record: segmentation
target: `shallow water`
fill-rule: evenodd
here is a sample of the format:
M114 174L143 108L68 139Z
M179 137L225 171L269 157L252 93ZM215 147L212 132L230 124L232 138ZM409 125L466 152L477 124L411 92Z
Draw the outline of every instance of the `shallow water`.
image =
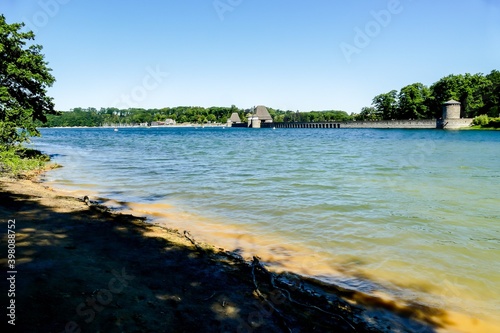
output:
M278 268L292 270L372 293L381 292L408 300L470 314L475 317L500 320L500 210L498 198L500 193L500 132L481 131L309 129L151 128L124 128L116 132L109 129L42 129L43 137L34 140L34 147L53 155L54 161L65 166L47 174L47 181L67 190L83 190L103 198L112 198L114 206L148 214L161 223L191 231L198 238L248 255L257 254Z

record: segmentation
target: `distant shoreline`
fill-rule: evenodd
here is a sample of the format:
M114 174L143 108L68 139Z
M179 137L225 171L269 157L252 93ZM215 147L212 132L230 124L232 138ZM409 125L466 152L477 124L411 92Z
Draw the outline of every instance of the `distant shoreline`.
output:
M437 127L437 120L382 120L378 121L351 121L347 122L343 121L333 122L293 122L267 123L260 128L289 129L441 129ZM190 123L188 124L162 125L147 126L141 125L94 126L68 126L46 127L39 127L42 128L67 129L68 128L104 128L109 129L140 128L248 128L242 123L232 126L225 124L200 124ZM472 119L457 119L459 123L448 129L459 130L495 130L495 128L482 128L468 126Z
M227 127L226 125L218 124L207 124L203 125L195 124L182 124L178 125L174 125L156 126L146 126L134 125L112 126L66 126L44 127L38 127L39 129L44 128L60 129L83 128L106 128L110 129L119 128L188 128L193 127L191 128L202 127Z

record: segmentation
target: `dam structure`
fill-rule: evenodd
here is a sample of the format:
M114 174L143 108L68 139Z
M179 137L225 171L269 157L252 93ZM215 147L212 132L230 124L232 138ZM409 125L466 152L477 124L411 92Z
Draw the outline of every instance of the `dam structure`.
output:
M386 121L361 121L339 122L306 122L276 123L272 125L277 128L355 128L362 129L360 128L373 129L377 128L384 129L392 128L397 129L436 129L436 120L388 120Z
M233 113L227 122L227 127L264 128L282 128L337 129L345 128L360 129L443 129L450 130L470 127L473 120L472 118L461 118L461 103L453 100L443 103L442 117L438 119L400 120L357 121L309 122L274 122L266 107L261 105L254 108L252 113L247 116L247 122L242 122L237 113Z

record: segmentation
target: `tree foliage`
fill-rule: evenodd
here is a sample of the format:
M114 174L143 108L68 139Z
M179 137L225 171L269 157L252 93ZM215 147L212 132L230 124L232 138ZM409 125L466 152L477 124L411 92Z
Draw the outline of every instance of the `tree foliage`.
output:
M66 112L61 112L57 115L49 116L47 123L41 126L52 127L85 126L92 127L101 126L150 124L155 121L164 121L168 119L174 120L178 123L196 123L200 124L207 123L225 123L233 112L237 112L241 119L245 113L245 110L239 109L234 106L228 107L214 107L206 108L195 106L180 106L171 108L151 109L133 108L129 109L103 108L97 109L92 107L86 108L78 107Z
M0 144L4 146L14 146L28 140L30 136L40 135L36 128L37 122L45 122L47 114L55 114L54 105L51 98L47 96L47 90L55 81L44 59L41 46L30 44L34 37L33 32L22 32L23 23L8 24L4 16L0 14Z
M403 87L400 91L398 96L399 104L397 108L397 115L399 119L426 119L433 118L428 105L430 96L430 90L426 86L421 83L415 83L410 85Z
M378 111L380 110L375 107L363 107L361 111L355 118L356 120L365 121L376 121L381 120L383 119L382 112L383 111Z
M352 120L352 117L348 115L346 111L330 110L324 111L316 111L302 112L284 111L283 122L326 122L343 121L347 121Z
M466 117L474 117L484 110L486 96L492 82L487 77L482 74L470 74L468 73L464 75L450 75L441 79L432 85L430 89L431 89L433 97L432 106L438 112L438 110L445 101L452 99L459 101L461 104L461 116Z
M397 117L398 100L397 99L397 90L393 90L387 93L378 95L373 99L372 104L376 111L378 115L382 119L392 119Z
M158 121L163 121L170 119L174 120L178 123L194 123L198 124L211 123L220 123L225 124L230 117L232 113L237 113L243 122L247 122L247 115L251 113L252 109L240 109L233 105L230 107L214 107L206 108L194 106L180 106L171 108L153 109L128 109L124 110L115 108L102 108L98 110L94 108L83 108L79 107L67 112L60 112L60 114L48 116L48 120L46 124L40 124L41 126L50 127L60 127L83 126L93 127L100 126L151 124L151 122ZM348 121L354 119L344 111L317 111L303 112L285 111L277 109L268 108L269 113L273 118L274 122L319 122Z
M486 89L484 100L485 104L482 113L489 115L491 117L500 117L500 71L494 70L485 77L492 83Z
M438 118L442 116L442 104L449 100L458 100L461 104L461 117L472 118L484 114L493 117L499 116L500 110L500 74L499 70L494 70L486 76L481 73L475 74L447 75L428 87L421 83L415 83L401 88L399 93L395 90L377 95L372 102L372 107L376 109L376 114L385 120L396 119L427 119ZM364 119L369 109L363 108L360 114L355 117L358 119Z

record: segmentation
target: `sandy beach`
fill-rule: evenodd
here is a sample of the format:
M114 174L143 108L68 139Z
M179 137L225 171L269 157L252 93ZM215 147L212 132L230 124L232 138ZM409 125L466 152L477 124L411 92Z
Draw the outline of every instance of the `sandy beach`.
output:
M234 253L211 245L198 243L187 231L161 227L148 222L144 218L111 212L98 204L63 194L37 181L0 178L0 211L2 230L2 252L7 253L9 240L14 238L8 234L8 229L15 231L15 262L9 262L6 255L2 255L1 263L5 274L12 276L11 280L2 279L2 295L5 314L2 326L9 328L9 332L274 332L427 332L450 331L446 326L452 323L444 312L419 306L403 306L374 297L328 285L290 273L270 273L257 257L252 261L245 260ZM5 309L13 303L16 309ZM14 294L8 293L14 287Z

